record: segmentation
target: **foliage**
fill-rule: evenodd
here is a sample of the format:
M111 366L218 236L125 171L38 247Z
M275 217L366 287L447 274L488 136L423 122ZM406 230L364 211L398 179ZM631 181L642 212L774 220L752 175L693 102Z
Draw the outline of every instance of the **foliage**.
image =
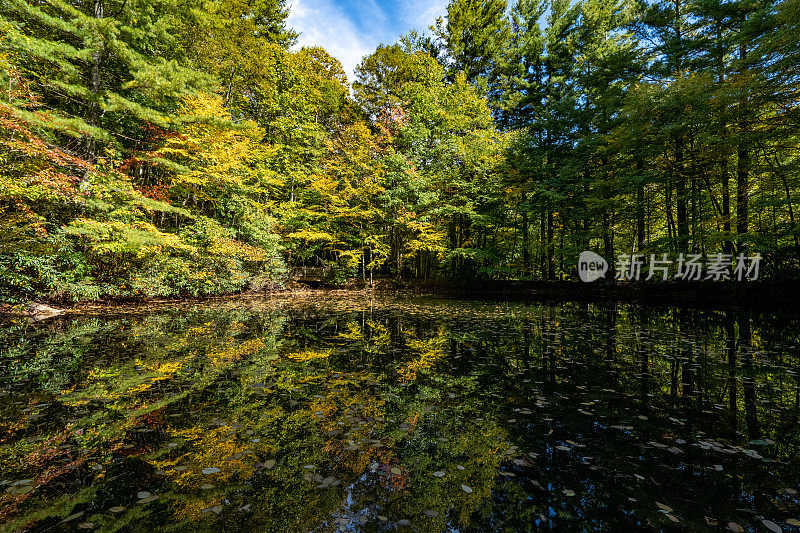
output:
M286 25L289 10L283 0L141 1L97 0L75 2L10 0L0 6L0 225L0 265L4 299L210 294L278 286L289 268L319 268L333 284L382 276L450 279L466 283L481 279L574 279L577 254L593 248L611 260L620 252L659 256L664 253L761 253L766 277L800 275L798 108L797 1L532 0L452 0L430 35L414 32L363 57L351 87L340 63L320 47L291 49L298 35Z

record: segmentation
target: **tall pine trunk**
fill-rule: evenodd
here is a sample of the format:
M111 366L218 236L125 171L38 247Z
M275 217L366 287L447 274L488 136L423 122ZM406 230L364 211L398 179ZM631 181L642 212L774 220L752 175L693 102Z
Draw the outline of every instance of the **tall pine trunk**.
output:
M747 94L741 94L739 108L739 125L740 129L737 147L737 221L736 228L739 239L738 246L740 252L743 248L742 237L748 233L749 221L749 183L750 155L748 133L749 129L747 103ZM746 44L742 43L739 50L740 54L740 60L745 61L747 54ZM742 71L746 67L742 66Z
M86 117L86 121L91 127L99 127L100 110L100 106L99 102L102 78L101 73L101 64L104 52L104 46L102 38L98 33L98 39L91 57L90 72L90 82L91 98L89 102ZM93 135L89 134L84 138L86 157L89 161L94 162L97 160L98 151L97 142ZM104 7L103 0L94 0L93 12L94 18L98 20L104 18Z

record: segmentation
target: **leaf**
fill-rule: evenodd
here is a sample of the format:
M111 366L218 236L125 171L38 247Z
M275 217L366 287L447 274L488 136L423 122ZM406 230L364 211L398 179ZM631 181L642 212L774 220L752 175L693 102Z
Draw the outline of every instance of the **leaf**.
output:
M737 523L733 522L729 522L727 525L727 529L733 532L734 533L745 533L745 530Z
M469 494L473 492L473 489L470 487L463 484L462 483L461 487L464 492Z
M443 471L434 471L432 475L438 478L441 478L445 476L445 472Z
M202 474L208 475L215 474L221 472L220 468L214 467L207 467L202 470Z
M672 508L664 504L659 502L655 502L658 507L662 510L668 513L672 512L673 510Z
M391 473L395 474L396 475L400 475L402 474L402 470L400 468L394 467L392 468L391 469Z
M774 533L782 533L782 529L779 525L772 521L764 519L760 520L764 526L768 529Z

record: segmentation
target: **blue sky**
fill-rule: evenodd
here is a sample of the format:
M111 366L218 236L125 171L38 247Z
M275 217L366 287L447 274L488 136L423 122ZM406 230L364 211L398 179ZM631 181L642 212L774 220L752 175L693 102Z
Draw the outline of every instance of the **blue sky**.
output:
M381 43L388 44L396 42L399 36L407 33L412 29L425 30L444 12L448 0L289 0L290 12L288 25L301 33L297 47L317 45L321 46L342 62L349 79L353 80L353 70L363 56L369 54Z

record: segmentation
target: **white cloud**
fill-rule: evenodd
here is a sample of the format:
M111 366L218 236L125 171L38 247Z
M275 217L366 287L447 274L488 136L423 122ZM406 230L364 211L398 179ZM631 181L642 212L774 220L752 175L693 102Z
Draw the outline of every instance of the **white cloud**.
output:
M340 60L350 80L352 80L355 66L360 62L362 57L372 52L376 45L372 43L370 39L359 32L355 23L351 20L338 8L330 2L315 0L292 0L290 7L290 12L287 22L288 26L301 33L297 43L297 47L310 46L320 46L324 48L332 55Z
M427 31L429 26L433 25L436 19L445 14L448 0L404 0L401 2L405 14L404 21L411 27L408 29L415 29L419 32Z
M400 0L398 8L399 17L394 17L386 12L376 0L361 0L356 20L350 17L341 6L336 5L336 0L290 0L290 9L287 25L300 33L297 46L321 46L341 62L349 79L353 80L354 69L364 56L373 52L380 43L388 44L396 42L400 35L412 30L426 31L436 18L444 14L447 0Z

